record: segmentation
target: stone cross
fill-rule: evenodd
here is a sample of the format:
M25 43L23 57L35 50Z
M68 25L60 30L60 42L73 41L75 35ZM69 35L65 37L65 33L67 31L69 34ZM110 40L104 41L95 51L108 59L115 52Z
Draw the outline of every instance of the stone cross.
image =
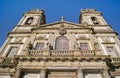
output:
M61 21L64 21L64 16L61 16Z

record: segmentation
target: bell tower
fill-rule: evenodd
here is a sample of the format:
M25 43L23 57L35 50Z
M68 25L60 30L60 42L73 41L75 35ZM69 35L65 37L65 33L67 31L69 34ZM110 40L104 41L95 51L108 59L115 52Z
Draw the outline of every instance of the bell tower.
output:
M34 10L30 10L27 12L23 14L23 16L18 24L19 25L39 25L40 24L41 25L46 23L44 12L43 10L36 9Z
M89 24L90 25L108 25L106 21L104 19L101 12L99 12L94 9L83 9L85 10L81 10L80 16L79 19L79 23L84 23L85 22Z
M29 10L29 11L24 13L22 17L18 23L12 31L16 32L23 31L30 31L32 27L33 28L34 28L44 24L46 24L46 20L45 15L43 10L35 9L33 10Z

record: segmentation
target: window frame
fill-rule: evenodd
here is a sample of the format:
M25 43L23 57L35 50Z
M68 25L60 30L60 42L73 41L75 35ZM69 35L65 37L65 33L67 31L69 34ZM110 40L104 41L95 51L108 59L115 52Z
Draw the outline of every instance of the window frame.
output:
M116 54L117 51L114 46L108 45L105 47L106 49L107 54L111 56L112 57L117 57L117 52ZM108 47L113 49L111 52L110 54L110 52L109 50L108 52Z
M32 72L26 71L24 73L23 71L21 77L24 78L28 78L29 76L35 76L36 74L37 78L40 78L41 74L40 73L35 71L36 72ZM32 78L33 78L34 77L32 77Z
M35 50L43 50L45 46L45 43L41 42L39 42L37 43L35 45ZM43 44L42 45L42 48L40 48L41 45L39 45L38 49L37 47L37 44Z
M89 43L85 42L82 42L79 44L80 50L90 50L90 46ZM81 48L81 44L87 44L87 49L83 49Z
M11 46L8 51L6 55L6 57L12 58L13 57L18 54L19 48L18 46ZM11 52L13 51L11 51L12 49L12 48L18 48L16 49L16 53L14 52L13 56Z
M68 38L67 38L64 36L60 36L56 38L55 45L55 49L58 50L69 50L69 42ZM61 43L59 42L62 41ZM65 42L65 43L64 44L64 42ZM60 46L60 47L59 48L59 46Z

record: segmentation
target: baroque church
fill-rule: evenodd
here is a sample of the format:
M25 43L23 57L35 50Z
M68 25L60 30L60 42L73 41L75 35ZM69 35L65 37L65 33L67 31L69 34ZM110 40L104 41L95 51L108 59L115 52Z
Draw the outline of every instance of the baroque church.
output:
M45 14L43 10L36 9L34 10L30 10L24 13L22 17L18 23L7 35L7 37L4 43L0 49L0 78L120 78L120 41L117 32L115 32L105 20L103 17L101 12L97 11L94 9L84 9L80 11L79 22L80 23L76 23L65 21L64 20L61 16L61 20L56 22L50 23L46 23L46 19Z

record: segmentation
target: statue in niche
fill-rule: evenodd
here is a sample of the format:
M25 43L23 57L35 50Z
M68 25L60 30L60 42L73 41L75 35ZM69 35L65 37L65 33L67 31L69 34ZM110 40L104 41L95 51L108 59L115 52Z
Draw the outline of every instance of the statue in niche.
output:
M61 24L61 26L59 30L59 32L62 36L63 35L67 33L66 29L65 29L63 24Z
M47 45L47 50L53 50L53 45L52 47L51 43L48 42L46 45Z
M63 27L61 27L59 31L60 34L63 35L67 33L66 29Z
M31 42L27 45L27 49L32 50L33 48L33 44L32 46Z
M74 43L74 49L79 50L81 50L81 48L80 48L78 43Z
M49 50L53 50L53 45L52 47L50 43L49 45Z
M99 49L99 45L98 42L94 42L94 45L95 49Z
M49 50L49 42L46 43L46 48L44 49Z

